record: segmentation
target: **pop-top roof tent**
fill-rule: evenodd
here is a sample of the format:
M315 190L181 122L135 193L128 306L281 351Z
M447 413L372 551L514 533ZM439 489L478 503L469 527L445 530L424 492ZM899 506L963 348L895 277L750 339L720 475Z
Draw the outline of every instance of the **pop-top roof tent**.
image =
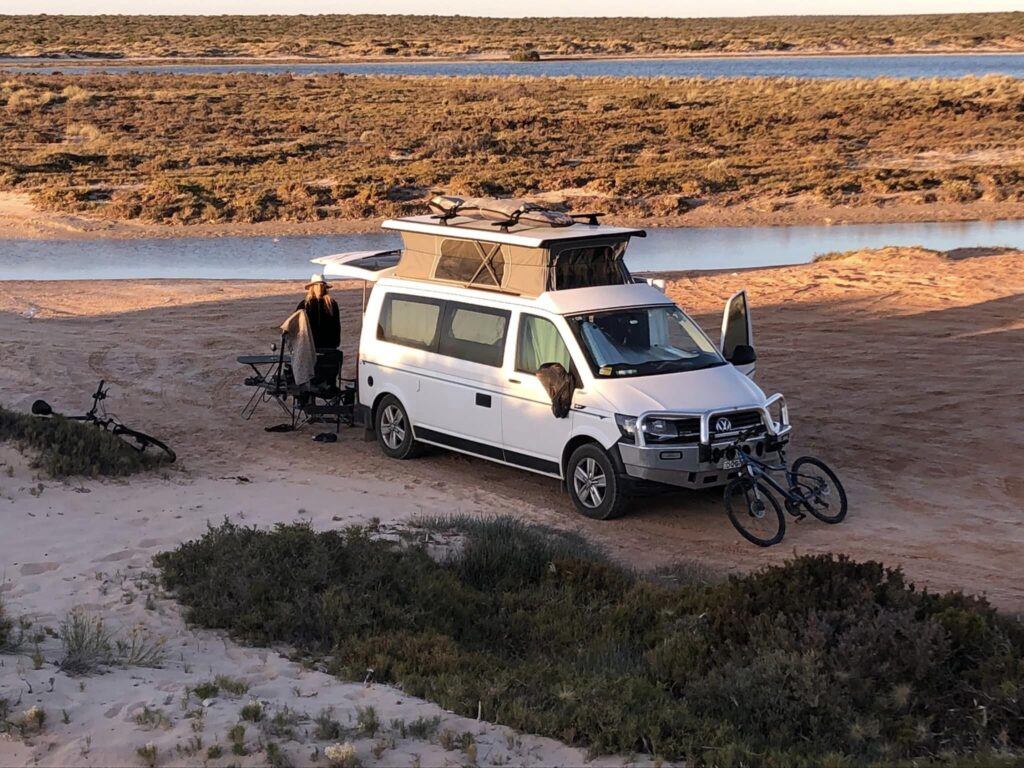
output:
M643 230L599 225L596 214L569 215L520 200L463 199L451 197L435 197L430 204L434 214L385 221L381 227L401 233L404 248L392 275L401 278L442 282L526 296L536 296L546 291L593 286L627 284L633 281L622 259L630 238L647 234Z

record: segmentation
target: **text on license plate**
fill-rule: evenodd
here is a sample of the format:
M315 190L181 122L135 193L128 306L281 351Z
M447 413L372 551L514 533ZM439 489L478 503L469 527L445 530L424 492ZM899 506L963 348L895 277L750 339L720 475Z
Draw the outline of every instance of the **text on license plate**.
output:
M742 459L734 459L732 460L727 460L723 462L722 467L723 470L727 470L736 469L742 466Z

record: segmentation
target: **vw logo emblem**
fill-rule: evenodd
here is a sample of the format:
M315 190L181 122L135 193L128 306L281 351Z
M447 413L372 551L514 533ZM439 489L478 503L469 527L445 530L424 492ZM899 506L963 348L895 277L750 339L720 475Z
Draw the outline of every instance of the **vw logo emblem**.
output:
M732 430L732 424L730 420L725 417L721 417L716 420L715 426L716 432L727 432Z

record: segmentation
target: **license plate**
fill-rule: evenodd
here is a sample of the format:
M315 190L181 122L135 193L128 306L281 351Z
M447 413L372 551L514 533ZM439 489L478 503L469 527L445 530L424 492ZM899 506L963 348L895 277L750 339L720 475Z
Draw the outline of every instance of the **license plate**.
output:
M730 470L740 468L742 465L742 459L735 459L733 460L727 460L723 462L722 467L723 470Z

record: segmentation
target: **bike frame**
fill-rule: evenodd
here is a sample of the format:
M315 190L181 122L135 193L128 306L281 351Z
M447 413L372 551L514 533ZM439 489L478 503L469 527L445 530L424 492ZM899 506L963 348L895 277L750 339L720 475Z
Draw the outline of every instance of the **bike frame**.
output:
M739 458L743 463L744 470L753 481L755 497L757 496L758 490L756 481L760 480L780 494L792 505L806 505L808 500L801 496L793 491L798 486L796 473L791 470L786 462L781 450L779 451L781 463L777 465L770 464L757 458L742 450L739 444L747 436L741 435L734 444ZM784 474L789 487L783 487L771 474L775 472L780 472Z
M786 464L772 465L760 461L741 451L745 468L749 476L755 480L762 480L793 504L803 504L806 499L795 494L792 489L796 486L795 475ZM772 472L783 472L787 480L788 488L784 487L772 477ZM755 482L754 489L756 495L757 487Z

